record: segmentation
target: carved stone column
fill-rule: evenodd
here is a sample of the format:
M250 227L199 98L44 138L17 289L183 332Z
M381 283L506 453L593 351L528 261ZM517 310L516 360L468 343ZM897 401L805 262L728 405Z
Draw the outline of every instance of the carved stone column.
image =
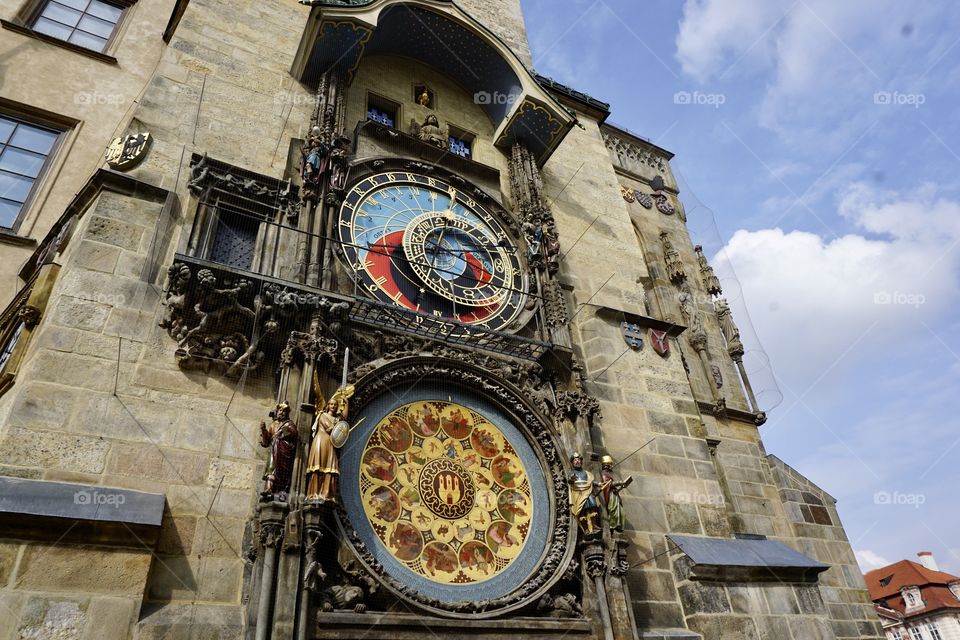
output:
M614 635L613 624L611 619L605 583L605 577L607 573L607 565L602 538L598 535L593 538L581 541L581 554L582 562L586 575L592 582L596 590L600 619L603 626L603 640L616 640Z
M259 517L260 533L259 543L263 551L260 555L262 566L255 635L255 640L267 640L272 626L271 615L276 574L277 560L284 533L284 523L287 511L286 506L280 503L271 502L262 506Z

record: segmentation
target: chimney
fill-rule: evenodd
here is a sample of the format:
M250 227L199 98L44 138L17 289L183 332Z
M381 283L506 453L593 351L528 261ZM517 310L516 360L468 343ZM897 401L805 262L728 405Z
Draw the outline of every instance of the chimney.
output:
M937 563L933 556L933 553L929 551L923 551L916 553L919 559L919 563L926 568L933 571L939 571Z

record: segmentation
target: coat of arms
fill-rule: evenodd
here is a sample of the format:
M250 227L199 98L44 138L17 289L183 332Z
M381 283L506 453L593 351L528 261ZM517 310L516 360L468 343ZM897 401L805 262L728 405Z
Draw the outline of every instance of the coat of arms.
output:
M643 346L642 330L640 326L625 321L621 323L621 329L626 343L634 350L641 350Z
M670 347L669 338L666 331L662 331L651 329L650 332L650 340L654 351L664 358L668 357L670 352Z
M152 143L152 138L149 133L140 133L117 138L112 141L105 154L105 159L111 168L121 170L130 169L142 160Z

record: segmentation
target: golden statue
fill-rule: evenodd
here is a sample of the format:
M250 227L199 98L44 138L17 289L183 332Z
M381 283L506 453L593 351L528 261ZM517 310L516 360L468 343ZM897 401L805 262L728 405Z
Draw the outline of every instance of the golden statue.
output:
M425 107L430 107L431 99L428 91L425 86L418 99L419 104Z
M344 445L351 429L347 421L349 410L349 399L354 393L354 386L341 386L328 401L324 402L322 394L317 390L318 406L323 406L312 427L312 436L306 468L307 480L306 498L310 501L333 503L337 501L337 481L339 474L339 467L337 450ZM313 384L318 387L316 377Z

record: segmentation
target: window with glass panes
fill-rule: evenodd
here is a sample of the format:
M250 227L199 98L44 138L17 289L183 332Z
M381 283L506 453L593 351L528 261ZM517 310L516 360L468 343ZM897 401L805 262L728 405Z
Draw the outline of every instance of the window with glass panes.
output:
M54 146L61 132L51 129L30 124L14 118L0 114L0 227L11 229L15 227L25 204L29 198L35 182L43 171L46 161Z
M927 629L930 635L932 640L943 640L939 629L938 623L932 621L927 624Z
M922 632L919 627L914 627L910 629L911 636L911 640L924 640Z
M123 13L123 7L101 0L48 0L38 15L33 25L35 31L99 52L104 51Z

